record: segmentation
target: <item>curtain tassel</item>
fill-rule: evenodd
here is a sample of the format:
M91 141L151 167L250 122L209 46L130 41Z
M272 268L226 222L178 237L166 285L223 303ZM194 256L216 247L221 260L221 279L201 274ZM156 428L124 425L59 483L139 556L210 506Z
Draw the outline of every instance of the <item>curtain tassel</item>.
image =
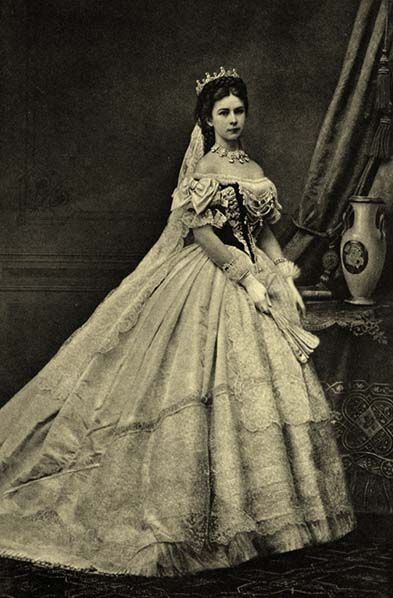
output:
M377 78L376 89L376 98L375 105L377 110L384 112L389 112L391 108L391 101L390 97L391 89L391 77L389 65L389 61L385 50L384 50L380 59Z
M391 134L392 120L390 116L384 115L381 117L370 148L369 155L386 160L390 158L391 154Z

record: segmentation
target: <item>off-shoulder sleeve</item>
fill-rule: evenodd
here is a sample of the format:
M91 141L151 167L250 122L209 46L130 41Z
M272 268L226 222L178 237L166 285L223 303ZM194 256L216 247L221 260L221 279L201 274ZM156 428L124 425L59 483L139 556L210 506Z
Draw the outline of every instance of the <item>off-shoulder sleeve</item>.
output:
M277 198L274 201L274 203L272 208L266 219L268 223L273 223L273 224L279 220L280 220L282 211L282 206L279 202Z
M204 177L200 179L189 178L184 180L180 187L174 191L173 196L172 210L179 208L183 208L184 212L182 216L183 223L189 228L195 228L209 224L215 227L221 228L226 221L226 217L223 211L219 209L221 202L220 184L215 179L208 177Z
M193 207L196 213L200 213L209 206L219 192L219 183L215 179L208 177L197 179L190 177L186 177L178 187L174 191L172 195L173 199L171 209L172 210L182 207Z
M267 222L271 223L275 223L281 218L282 206L278 199L277 189L272 181L269 180L269 189L267 190L267 194L270 201L271 208L266 217Z

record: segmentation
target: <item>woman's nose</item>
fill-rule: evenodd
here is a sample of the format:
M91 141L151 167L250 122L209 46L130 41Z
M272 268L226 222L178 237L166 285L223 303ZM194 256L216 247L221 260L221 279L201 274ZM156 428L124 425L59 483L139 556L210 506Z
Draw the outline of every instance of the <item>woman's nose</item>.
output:
M237 121L237 116L234 112L230 114L230 119L231 123L236 123Z

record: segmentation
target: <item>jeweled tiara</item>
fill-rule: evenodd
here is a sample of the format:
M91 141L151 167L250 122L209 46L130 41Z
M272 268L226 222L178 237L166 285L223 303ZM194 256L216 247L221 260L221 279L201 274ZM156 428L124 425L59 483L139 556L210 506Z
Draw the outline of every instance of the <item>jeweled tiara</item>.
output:
M207 72L205 74L205 78L201 80L196 80L196 94L199 95L206 84L216 79L223 77L235 77L240 78L240 76L235 69L230 69L226 70L222 65L219 71L215 72L211 75Z

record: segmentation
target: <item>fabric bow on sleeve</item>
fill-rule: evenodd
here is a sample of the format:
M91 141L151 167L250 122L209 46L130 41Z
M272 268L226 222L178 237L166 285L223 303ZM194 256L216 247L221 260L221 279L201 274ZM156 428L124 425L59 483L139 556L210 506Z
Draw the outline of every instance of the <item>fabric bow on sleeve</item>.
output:
M216 180L206 177L198 180L193 178L185 178L179 187L176 188L172 195L173 199L171 209L172 211L178 208L185 207L192 207L198 215L205 210L212 202L219 189L219 184Z

